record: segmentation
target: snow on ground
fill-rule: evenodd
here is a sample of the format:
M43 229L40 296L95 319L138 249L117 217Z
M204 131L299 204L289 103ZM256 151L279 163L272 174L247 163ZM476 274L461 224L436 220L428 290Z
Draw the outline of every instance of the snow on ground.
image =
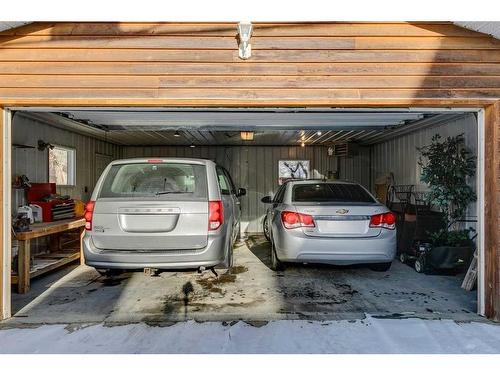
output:
M101 324L85 326L43 325L36 328L0 328L0 353L500 353L500 325L473 322L469 323L461 323L449 320L395 319L378 319L369 316L363 320L351 321L272 321L262 326L242 322L230 323L212 322L198 323L194 321L181 322L170 326L152 326L145 324L132 324L108 327Z

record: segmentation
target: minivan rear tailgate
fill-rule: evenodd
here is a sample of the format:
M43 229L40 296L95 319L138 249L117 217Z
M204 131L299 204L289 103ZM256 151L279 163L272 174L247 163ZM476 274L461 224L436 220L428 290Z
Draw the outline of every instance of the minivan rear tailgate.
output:
M95 247L102 249L125 250L169 250L200 249L206 247L208 242L208 201L200 201L116 201L97 200L94 210L92 238Z

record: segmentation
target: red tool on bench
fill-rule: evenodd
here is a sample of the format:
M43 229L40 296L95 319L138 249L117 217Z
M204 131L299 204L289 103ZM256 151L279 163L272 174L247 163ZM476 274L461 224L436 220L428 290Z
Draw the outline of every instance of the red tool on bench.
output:
M42 207L42 216L43 222L48 222L75 217L74 205L74 200L69 198L61 197L56 194L56 183L31 183L31 187L27 193L27 199L29 204L35 204Z

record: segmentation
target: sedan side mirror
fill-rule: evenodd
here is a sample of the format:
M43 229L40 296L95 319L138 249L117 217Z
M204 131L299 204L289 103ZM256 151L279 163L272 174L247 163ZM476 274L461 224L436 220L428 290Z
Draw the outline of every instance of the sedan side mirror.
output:
M239 188L236 195L237 195L237 197L245 196L247 193L246 189L244 188Z
M264 196L261 200L261 202L266 204L270 204L272 203L272 199L271 196Z

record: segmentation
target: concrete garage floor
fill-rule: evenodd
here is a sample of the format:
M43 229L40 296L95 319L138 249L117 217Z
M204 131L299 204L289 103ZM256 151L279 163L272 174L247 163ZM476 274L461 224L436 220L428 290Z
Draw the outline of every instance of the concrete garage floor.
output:
M244 320L256 326L272 320L291 319L324 320L363 319L367 314L376 318L404 318L415 317L437 319L452 319L456 321L487 321L476 315L476 292L466 292L460 288L462 276L431 275L419 274L409 267L396 261L389 272L376 272L364 267L337 267L312 265L290 266L285 271L276 273L269 269L269 244L261 237L251 237L235 247L235 266L231 272L220 270L218 279L210 271L200 274L193 271L177 272L165 272L156 277L148 277L139 272L127 273L111 279L102 278L93 268L82 266L76 267L57 281L40 279L33 282L33 290L44 291L16 313L14 318L4 324L11 325L61 323L104 323L110 325L139 322L157 325L168 325L172 322L185 320L230 322ZM13 306L19 306L23 298L28 302L29 298L13 294Z

